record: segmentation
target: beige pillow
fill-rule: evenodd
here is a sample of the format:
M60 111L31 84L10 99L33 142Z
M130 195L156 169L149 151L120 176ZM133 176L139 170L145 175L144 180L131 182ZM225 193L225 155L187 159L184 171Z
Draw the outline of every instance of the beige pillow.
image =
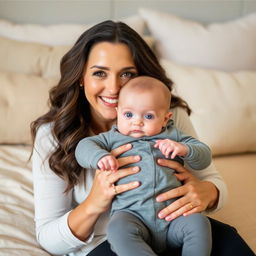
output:
M47 78L60 77L60 63L61 59L68 50L70 50L71 46L50 46L42 44L36 43L18 41L3 37L0 37L0 70L10 72L17 72L41 76ZM153 37L147 36L142 37L150 47L153 47L154 41Z
M166 60L161 59L161 63L165 69L169 77L174 81L176 93L186 100L192 109L191 120L200 139L208 144L212 149L215 155L256 151L256 72L243 71L231 73L178 65Z
M71 48L71 46L53 46L47 53L41 57L41 63L42 73L42 77L47 78L52 78L57 77L55 78L60 78L60 62L62 58Z
M1 118L0 133L0 143L16 144L25 143L31 143L30 132L30 123L47 111L48 107L47 108L48 93L49 89L57 83L56 79L45 79L37 76L18 73L4 72L0 72L0 86L1 90L0 95L0 114Z
M3 71L19 72L36 75L41 75L42 71L42 67L41 58L49 53L51 47L45 45L34 43L26 43L9 39L8 38L0 37L0 70Z
M10 72L17 72L34 75L42 76L46 78L55 77L59 77L60 73L59 71L60 61L63 56L70 48L70 46L49 46L37 43L23 42L10 39L2 37L0 37L0 70Z
M86 30L95 24L56 24L47 26L34 24L15 24L10 22L6 20L0 20L0 36L8 37L9 38L22 41L35 42L44 44L49 45L73 45L80 35ZM125 23L131 27L140 34L142 35L144 31L145 23L143 19L139 15L136 15L121 19Z
M244 17L233 21L222 23L213 23L206 26L199 23L169 14L147 9L140 9L139 13L145 20L151 34L156 39L156 50L159 57L171 60L177 63L228 71L247 70L256 70L256 13Z

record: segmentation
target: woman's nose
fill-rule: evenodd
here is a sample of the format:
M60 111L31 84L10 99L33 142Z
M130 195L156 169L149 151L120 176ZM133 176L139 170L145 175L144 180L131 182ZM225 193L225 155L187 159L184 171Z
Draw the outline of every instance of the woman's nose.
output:
M111 95L115 95L118 94L121 88L121 83L118 78L114 77L110 78L107 82L107 88Z

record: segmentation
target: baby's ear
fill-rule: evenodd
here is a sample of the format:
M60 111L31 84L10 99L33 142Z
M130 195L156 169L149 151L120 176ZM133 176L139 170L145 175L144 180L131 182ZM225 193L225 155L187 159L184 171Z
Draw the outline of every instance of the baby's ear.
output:
M172 116L172 112L170 111L166 113L164 121L164 126L166 126L168 122L171 118Z

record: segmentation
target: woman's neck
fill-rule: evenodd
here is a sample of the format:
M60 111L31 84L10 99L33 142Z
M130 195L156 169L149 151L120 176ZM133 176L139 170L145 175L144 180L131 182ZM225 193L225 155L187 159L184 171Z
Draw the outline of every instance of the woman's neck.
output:
M91 126L91 128L94 134L96 135L100 133L109 131L111 129L112 125L116 123L116 120L112 121L104 122L98 122L92 121Z

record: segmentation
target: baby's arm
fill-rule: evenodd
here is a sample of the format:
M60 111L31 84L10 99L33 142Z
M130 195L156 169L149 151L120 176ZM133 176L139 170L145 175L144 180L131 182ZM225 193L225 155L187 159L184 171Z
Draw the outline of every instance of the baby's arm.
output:
M159 149L166 158L168 158L171 152L171 159L173 159L177 156L180 156L185 157L188 153L189 150L187 146L181 143L168 139L164 139L160 140L157 140L154 146L155 148L159 148Z
M111 155L109 155L102 157L98 162L98 164L97 164L100 169L104 171L108 170L112 170L114 171L118 169L119 165L117 159L115 157Z
M108 142L107 138L108 134L107 133L103 133L98 135L90 137L87 137L81 140L76 147L75 151L75 155L76 159L80 166L84 168L90 168L97 169L99 160L106 156L110 155L109 150L110 152L111 148Z

